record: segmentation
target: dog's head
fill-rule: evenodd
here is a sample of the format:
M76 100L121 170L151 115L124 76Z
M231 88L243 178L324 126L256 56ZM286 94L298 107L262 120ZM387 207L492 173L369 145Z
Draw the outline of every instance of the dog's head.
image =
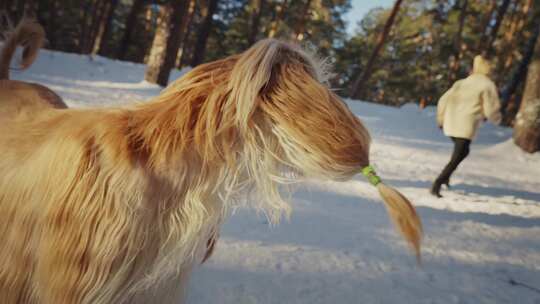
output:
M360 168L369 164L368 156L370 139L367 130L345 104L325 83L325 72L320 62L297 46L271 39L266 39L259 42L241 55L232 70L229 84L231 105L236 109L236 122L242 134L250 136L257 129L265 130L277 139L279 143L278 155L290 166L303 174L327 178L346 178L358 172Z
M324 83L325 74L318 60L295 45L267 38L257 43L244 53L198 66L168 87L160 97L165 101L175 100L174 105L181 108L169 112L181 113L182 117L176 118L174 124L181 124L183 151L196 154L204 166L199 174L201 181L207 182L211 172L231 189L236 188L234 183L251 184L261 195L261 200L270 203L260 207L266 211L279 211L288 210L288 205L281 200L277 185L288 180L281 174L288 169L300 175L336 179L347 178L359 172L361 168L369 164L369 150L370 138L367 130L341 99ZM222 163L227 163L219 173L216 168Z

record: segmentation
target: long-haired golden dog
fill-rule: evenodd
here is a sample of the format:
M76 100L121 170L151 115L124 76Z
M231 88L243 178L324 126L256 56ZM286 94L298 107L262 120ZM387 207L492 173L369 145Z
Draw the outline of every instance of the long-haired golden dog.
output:
M44 110L32 117L23 115L0 127L0 298L6 303L179 303L190 269L205 258L225 217L237 206L247 205L264 212L274 224L292 208L282 198L280 187L305 176L340 180L350 178L368 166L370 138L367 130L340 99L324 83L324 72L315 59L294 45L269 39L259 42L244 53L196 67L148 103L127 108ZM377 183L391 217L418 254L420 246L421 224L412 206L400 193L381 183Z
M20 69L26 69L33 63L45 39L45 33L42 27L37 23L29 19L24 19L19 24L11 33L7 33L0 52L0 120L7 118L11 118L15 115L24 112L31 115L39 111L43 108L66 108L67 106L57 94L48 88L40 84L18 81L9 79L10 64L18 46L23 46L22 58L20 64Z

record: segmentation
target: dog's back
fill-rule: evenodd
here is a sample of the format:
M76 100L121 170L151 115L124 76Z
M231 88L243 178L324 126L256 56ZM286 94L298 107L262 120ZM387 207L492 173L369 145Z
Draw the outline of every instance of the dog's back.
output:
M22 57L19 66L20 69L25 69L31 66L37 57L39 50L43 44L45 39L45 33L42 27L37 23L29 19L23 19L18 25L7 37L0 52L0 120L14 117L21 112L35 113L39 110L46 108L67 108L66 104L62 101L61 97L47 87L37 84L12 80L9 79L10 64L15 54L17 47L23 46Z

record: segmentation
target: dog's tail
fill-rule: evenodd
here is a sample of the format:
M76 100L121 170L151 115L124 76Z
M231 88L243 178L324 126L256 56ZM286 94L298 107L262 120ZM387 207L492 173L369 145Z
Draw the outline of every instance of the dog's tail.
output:
M423 231L421 221L410 201L403 195L395 189L383 183L374 170L372 166L367 166L361 171L368 179L372 185L376 186L385 204L389 216L396 227L401 234L406 240L414 251L418 262L420 263L421 257L420 250Z
M0 52L0 79L9 79L9 71L12 58L18 46L23 46L22 58L19 65L21 69L26 69L33 63L36 58L38 53L44 42L45 38L45 32L41 25L39 25L36 21L29 19L23 19L13 31L8 34L1 51Z

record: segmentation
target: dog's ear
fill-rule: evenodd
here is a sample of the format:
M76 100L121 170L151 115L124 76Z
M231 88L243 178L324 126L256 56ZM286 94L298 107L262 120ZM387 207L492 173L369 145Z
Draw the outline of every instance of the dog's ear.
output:
M264 91L276 80L272 74L276 71L275 67L279 64L285 64L305 61L306 68L310 67L309 60L298 46L273 39L265 39L258 42L249 49L240 55L232 70L229 84L230 96L230 102L234 104L236 124L242 129L247 130L248 124L260 101L259 95Z
M230 94L230 102L234 104L236 123L241 129L248 128L247 124L254 112L259 101L258 95L270 80L272 69L276 61L276 58L283 44L278 41L273 39L266 39L257 43L240 55L232 71L229 84Z

